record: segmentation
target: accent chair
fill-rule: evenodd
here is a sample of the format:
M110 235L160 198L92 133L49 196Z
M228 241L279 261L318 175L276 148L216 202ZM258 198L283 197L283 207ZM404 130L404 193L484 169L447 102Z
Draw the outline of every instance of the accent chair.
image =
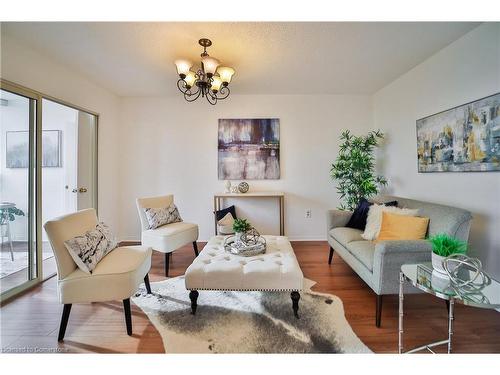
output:
M142 228L141 239L142 246L149 246L154 250L165 254L165 274L168 278L170 257L172 252L187 244L192 243L195 256L198 256L197 240L198 238L198 225L182 221L161 226L155 229L149 229L149 225L145 211L146 208L160 208L167 207L174 202L174 195L166 195L157 197L137 198L136 203Z
M96 266L91 275L79 269L65 246L64 242L70 239L83 234L95 228L98 221L95 209L86 209L47 221L44 226L54 252L57 268L57 285L59 300L64 305L58 337L58 341L63 341L72 305L76 303L104 302L114 300L122 300L124 308L127 334L132 336L132 325L130 303L130 298L137 290L140 284L144 280L147 292L151 293L148 274L151 266L151 248L144 246L119 246L107 254Z

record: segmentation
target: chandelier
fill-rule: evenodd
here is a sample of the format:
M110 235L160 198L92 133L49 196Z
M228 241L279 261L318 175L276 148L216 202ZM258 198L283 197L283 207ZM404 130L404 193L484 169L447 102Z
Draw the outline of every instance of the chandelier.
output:
M230 91L228 86L235 71L233 68L220 66L219 60L209 56L206 49L213 44L209 39L203 38L198 42L204 49L201 55L201 67L195 71L192 71L193 64L187 60L176 60L175 64L177 68L177 72L180 78L177 82L177 87L183 94L186 101L191 102L197 100L200 96L205 97L210 104L215 105L218 100L223 100L229 96Z

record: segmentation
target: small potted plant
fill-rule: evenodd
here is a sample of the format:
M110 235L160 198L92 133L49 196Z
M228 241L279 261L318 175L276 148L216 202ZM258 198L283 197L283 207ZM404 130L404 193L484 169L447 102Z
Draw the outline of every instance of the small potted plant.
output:
M245 219L235 219L233 225L233 229L235 233L235 241L240 241L241 239L242 234L246 232L251 229L251 224Z
M428 239L428 240L432 245L432 265L436 272L446 275L446 272L443 267L443 262L445 258L453 254L465 254L467 251L467 243L445 234L438 234Z

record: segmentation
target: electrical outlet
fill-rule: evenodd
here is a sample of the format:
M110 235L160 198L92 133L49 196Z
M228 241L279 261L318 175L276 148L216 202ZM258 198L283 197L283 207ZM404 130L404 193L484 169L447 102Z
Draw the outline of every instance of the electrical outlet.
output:
M305 218L310 219L311 217L311 209L306 209L305 212Z

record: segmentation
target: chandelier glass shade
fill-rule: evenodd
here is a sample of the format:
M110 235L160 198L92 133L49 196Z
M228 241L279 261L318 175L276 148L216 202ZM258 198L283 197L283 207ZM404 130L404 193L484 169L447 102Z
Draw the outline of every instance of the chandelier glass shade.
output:
M201 64L200 68L192 70L193 66L192 62L183 59L175 61L179 78L176 85L183 95L186 101L191 102L196 100L200 97L205 97L210 104L215 105L218 100L222 100L228 97L230 93L229 84L236 70L229 67L220 66L220 61L208 55L206 48L213 44L209 39L200 39L199 43L204 49L201 55Z

